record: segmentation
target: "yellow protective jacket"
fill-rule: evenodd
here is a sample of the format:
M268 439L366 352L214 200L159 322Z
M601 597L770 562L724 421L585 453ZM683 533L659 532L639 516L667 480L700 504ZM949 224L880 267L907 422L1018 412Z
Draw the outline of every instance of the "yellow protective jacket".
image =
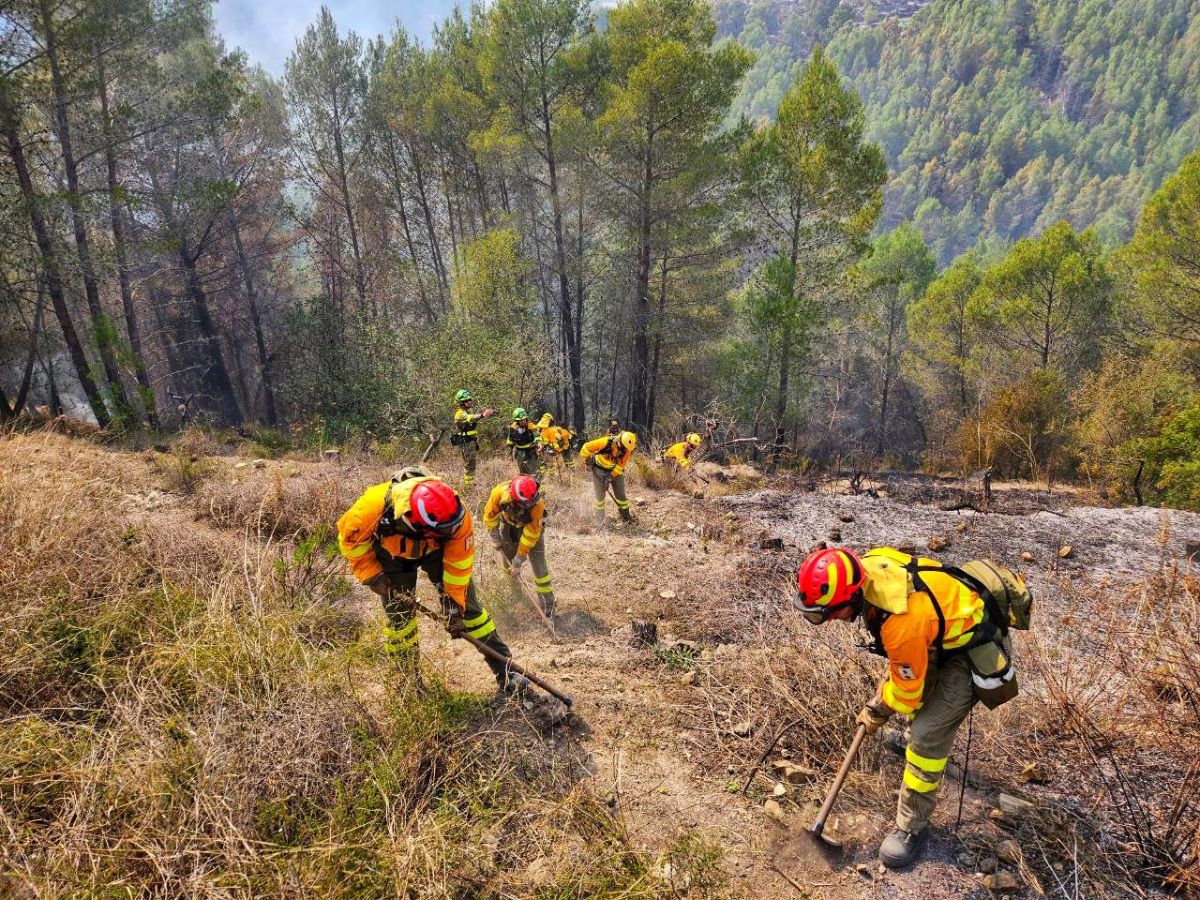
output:
M521 535L517 551L519 555L527 557L542 535L545 506L544 500L540 500L535 506L528 510L518 507L512 500L509 491L510 481L504 481L493 488L485 505L483 515L484 526L491 532L498 529L502 521L516 528L521 528Z
M456 407L454 418L455 425L459 433L468 437L477 437L477 423L483 418L482 413L478 413L470 412L460 405Z
M568 450L573 436L569 430L563 427L552 425L542 430L540 434L540 439L545 446L556 452L564 452Z
M382 537L377 534L388 489L391 485L394 508L400 513L408 511L413 488L430 478L415 478L396 483L386 482L367 489L363 494L337 522L339 549L350 565L351 571L361 581L366 581L384 572L380 552L398 559L419 560L442 549L443 553L443 583L446 595L465 610L467 589L470 581L474 559L474 540L472 519L468 510L458 530L448 539L433 538L404 532Z
M864 555L861 561L867 577L863 590L865 601L886 613L877 635L889 661L889 675L882 689L882 701L893 711L910 716L921 707L931 651L937 653L940 622L934 602L941 611L945 623L940 648L946 651L966 647L975 637L973 630L983 621L985 608L983 600L965 585L949 575L933 571L921 571L918 576L932 595L916 588L905 566L915 558L892 548L876 548ZM917 558L918 565L940 567L940 563L928 558Z
M581 447L580 456L584 461L591 461L595 465L608 472L613 479L622 475L633 451L624 449L615 436L607 435L587 442Z
M690 456L694 449L687 441L680 441L670 446L663 454L664 459L674 459L680 467L687 467L690 463Z

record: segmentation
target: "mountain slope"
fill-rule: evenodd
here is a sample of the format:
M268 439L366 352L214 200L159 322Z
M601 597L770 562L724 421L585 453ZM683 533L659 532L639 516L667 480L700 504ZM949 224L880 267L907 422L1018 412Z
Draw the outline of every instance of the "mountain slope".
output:
M1129 237L1140 205L1200 142L1200 0L1089 0L1067 4L1047 0L938 0L904 22L892 17L866 27L835 11L824 14L828 36L810 28L816 40L828 40L829 52L864 100L870 136L884 147L893 176L888 189L884 228L913 218L945 262L987 235L1012 240L1065 218L1077 227L1094 226L1109 243ZM761 55L740 107L753 116L772 112L796 58L780 60L780 43L762 39L752 28L737 34ZM780 15L811 19L816 7L780 7Z

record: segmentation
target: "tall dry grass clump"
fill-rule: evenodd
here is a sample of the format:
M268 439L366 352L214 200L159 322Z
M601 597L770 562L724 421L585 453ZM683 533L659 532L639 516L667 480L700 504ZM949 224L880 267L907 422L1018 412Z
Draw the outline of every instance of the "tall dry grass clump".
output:
M234 515L227 530L213 530L197 496L154 500L157 473L146 460L54 439L21 437L0 443L0 797L0 895L47 897L128 894L217 897L349 895L435 897L500 894L655 896L663 887L643 857L631 850L618 823L581 780L587 760L548 750L541 735L515 711L492 712L479 698L453 693L433 678L423 697L383 659L372 624L375 607L353 603L328 531L305 518L261 530L250 517ZM324 488L315 481L307 510L324 509ZM305 535L298 541L276 539L283 530Z

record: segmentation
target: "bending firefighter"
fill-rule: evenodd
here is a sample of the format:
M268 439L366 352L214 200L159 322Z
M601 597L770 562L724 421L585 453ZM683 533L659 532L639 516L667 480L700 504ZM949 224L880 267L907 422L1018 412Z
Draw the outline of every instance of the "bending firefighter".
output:
M697 433L688 433L684 440L673 444L663 452L663 461L678 471L687 468L691 463L691 457L700 446L702 441L701 436Z
M385 630L385 649L399 663L416 671L418 643L415 595L418 570L423 570L438 590L450 635L474 637L507 658L511 655L488 612L478 604L471 578L475 547L471 515L452 488L415 466L403 470L390 481L369 488L338 521L339 547L355 576L381 598L389 622ZM502 691L508 695L527 689L527 681L501 663L484 656Z
M605 498L610 485L621 519L625 522L633 522L625 489L624 470L637 444L637 435L630 431L622 431L615 435L606 435L585 443L581 449L580 456L585 462L591 461L593 486L595 499L595 518L598 525L605 523Z
M456 405L454 417L454 429L451 435L451 443L460 448L464 465L463 487L468 490L474 484L478 452L477 422L481 419L491 417L495 412L489 407L479 413L473 412L474 402L470 393L465 390L458 390L455 397Z
M537 425L540 430L539 439L541 446L544 460L550 460L556 470L560 471L565 467L573 467L573 460L567 455L574 436L567 428L554 424L553 416L546 412Z
M855 718L871 735L895 713L910 718L906 758L896 817L896 826L879 847L880 861L893 868L909 865L920 852L957 731L978 700L992 709L1017 695L1017 686L1011 653L1010 628L1028 629L1032 598L1019 576L986 560L968 562L960 568L944 566L931 559L913 557L892 548L877 548L859 557L849 550L836 548L815 550L800 566L794 606L814 625L835 619L850 621L861 617L874 641L873 651L887 657L890 672L873 698Z
M537 482L533 477L521 475L493 487L484 509L483 520L493 544L502 554L513 574L517 574L527 561L532 565L535 593L545 615L552 621L555 609L555 596L545 554L545 537L543 529L545 504Z
M520 474L531 475L536 474L538 470L538 459L537 448L538 432L530 422L526 410L520 407L513 410L512 423L508 426L506 444L511 450Z

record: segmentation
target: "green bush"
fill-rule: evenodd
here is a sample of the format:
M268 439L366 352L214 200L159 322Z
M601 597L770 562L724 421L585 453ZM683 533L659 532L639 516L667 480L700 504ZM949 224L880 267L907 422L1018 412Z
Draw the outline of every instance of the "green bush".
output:
M1126 445L1129 456L1146 460L1146 479L1151 487L1152 498L1165 505L1200 512L1200 401L1193 400L1188 406L1166 418L1159 433L1152 437L1133 441Z

